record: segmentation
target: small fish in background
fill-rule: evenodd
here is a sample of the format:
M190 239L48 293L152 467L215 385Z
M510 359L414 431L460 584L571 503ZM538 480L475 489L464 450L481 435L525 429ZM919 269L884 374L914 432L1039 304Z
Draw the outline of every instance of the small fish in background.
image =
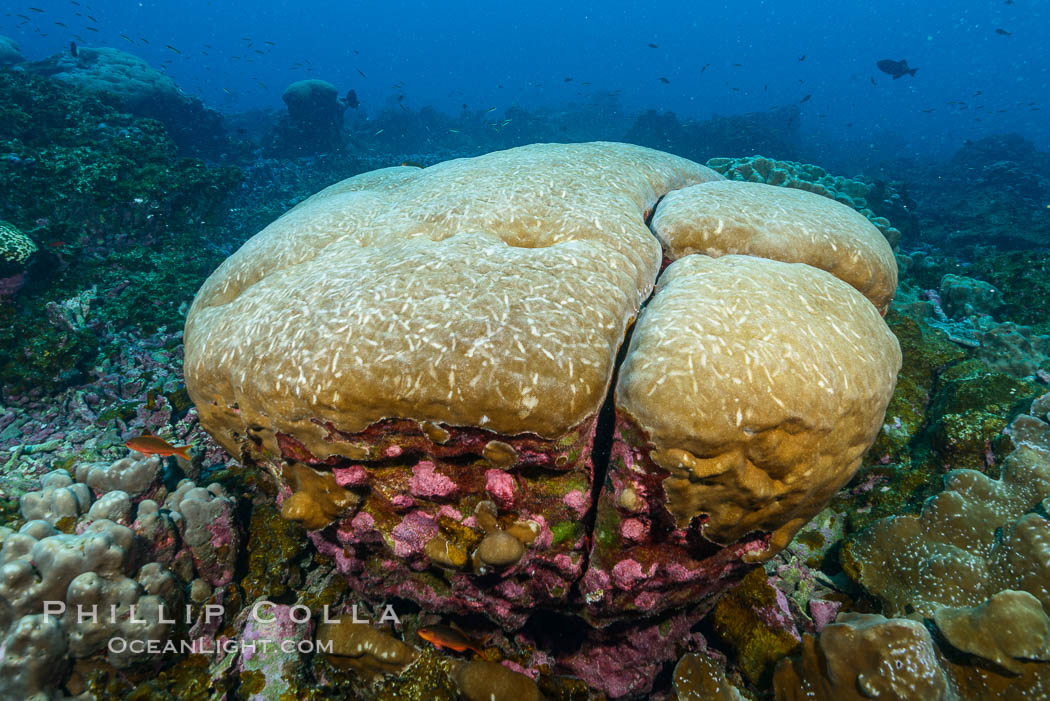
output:
M344 101L347 107L351 109L357 109L360 103L355 91L353 89L349 89L345 97Z
M870 81L872 85L877 85L877 84L875 79L874 76L870 77Z
M1002 28L996 28L995 33L1002 36L1012 36L1012 33Z
M71 55L75 58L78 57L78 50L77 45L75 41L71 41L69 47Z
M798 62L804 62L807 56L805 53L798 58Z
M654 49L659 48L659 45L654 43L649 43L648 46L649 48Z
M812 98L812 94L808 94L800 100L800 104L804 103L808 101Z
M410 160L406 160L402 162L401 161L400 166L407 167L424 168L425 166L418 162Z
M145 455L156 455L164 457L175 455L189 461L193 461L188 451L193 445L177 446L173 446L165 440L161 438L147 434L129 440L125 442L125 446L132 450L137 451Z
M166 44L165 47L166 48L171 51L177 54L181 55L182 53L179 49L171 45Z
M712 64L708 63L701 67L700 72L701 74L705 72L707 68Z
M361 76L363 78L367 79L367 77L364 72L359 69L356 69L357 71Z
M417 633L419 637L437 647L459 652L470 650L481 656L482 652L479 644L460 631L449 626L439 624L420 628Z
M573 81L573 78L571 77L566 77L564 80L565 83L568 83Z
M660 77L659 79L662 83L667 84L671 83L670 82L670 80L668 78L664 77Z
M895 80L905 75L914 76L918 69L909 67L906 58L898 61L888 59L878 60L876 64L879 70L891 76Z

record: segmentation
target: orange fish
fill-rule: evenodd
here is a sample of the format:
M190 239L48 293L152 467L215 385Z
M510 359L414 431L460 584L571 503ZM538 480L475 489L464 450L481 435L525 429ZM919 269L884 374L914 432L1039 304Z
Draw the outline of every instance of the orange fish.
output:
M158 455L164 457L175 455L192 462L191 456L187 452L191 445L179 446L173 446L163 439L147 434L131 439L125 442L125 446L132 450L137 451L146 455Z
M470 650L481 656L482 652L480 645L460 631L448 626L439 624L421 628L418 632L419 637L431 643L438 648L443 648L459 652Z

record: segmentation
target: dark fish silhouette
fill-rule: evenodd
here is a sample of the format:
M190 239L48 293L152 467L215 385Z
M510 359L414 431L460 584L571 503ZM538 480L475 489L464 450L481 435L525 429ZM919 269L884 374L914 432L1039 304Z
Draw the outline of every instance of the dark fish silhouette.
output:
M712 64L708 63L701 68L700 73L702 73Z
M70 44L70 52L73 57L78 57L78 50L75 41L71 41Z
M345 102L348 108L356 110L360 104L356 92L351 88L347 93L345 98Z
M806 58L806 54L802 54L798 59L798 62L803 62Z
M660 47L656 44L654 43L650 43L649 42L648 47L654 49L658 48Z
M812 98L812 94L808 94L800 100L800 104L804 103L808 101Z
M1004 36L1012 36L1012 33L1006 30L1001 28L997 28L995 31L996 34Z
M659 79L662 83L667 84L671 83L670 82L668 78L664 77L660 77Z
M909 75L914 76L918 69L909 67L906 58L899 61L885 59L877 62L877 66L879 70L891 76L895 80L905 75Z

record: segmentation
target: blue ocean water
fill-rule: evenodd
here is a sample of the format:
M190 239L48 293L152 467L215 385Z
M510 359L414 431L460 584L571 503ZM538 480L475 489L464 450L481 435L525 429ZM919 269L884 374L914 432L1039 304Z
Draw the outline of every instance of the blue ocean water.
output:
M31 61L65 50L70 41L121 48L164 70L186 91L225 113L280 106L284 86L307 76L328 80L342 92L353 88L371 115L396 98L413 110L429 104L452 115L462 108L503 110L514 104L529 108L614 100L626 111L673 110L681 119L747 113L802 101L801 135L833 161L836 153L880 159L948 154L965 140L991 133L1018 132L1043 149L1050 144L1050 65L1043 46L1050 31L1050 3L1033 0L829 2L638 3L634 2L566 3L548 0L519 4L462 2L270 2L71 0L33 3L10 3L0 19L0 33L18 41ZM877 60L906 59L918 72L895 81L875 67Z

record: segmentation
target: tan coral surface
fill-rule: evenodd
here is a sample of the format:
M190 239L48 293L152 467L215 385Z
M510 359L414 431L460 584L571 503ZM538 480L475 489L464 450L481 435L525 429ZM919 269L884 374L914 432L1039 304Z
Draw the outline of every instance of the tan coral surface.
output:
M321 423L331 421L340 431L357 432L382 419L396 417L555 438L597 412L609 384L616 354L628 327L651 290L660 265L661 251L644 218L666 191L722 177L691 161L653 150L624 144L533 145L419 169L399 168L358 176L319 193L272 223L221 265L200 290L187 317L185 370L188 389L204 424L228 450L239 456L238 443L248 428L270 452L278 453L275 432L291 434L321 459L335 452Z
M850 286L817 268L744 256L708 257L694 254L671 264L661 278L656 293L637 323L616 390L617 408L646 430L655 449L650 457L672 474L664 481L668 508L681 528L694 516L707 514L704 536L722 544L731 543L753 531L773 531L772 549L780 549L851 476L880 428L901 362L900 347L872 304Z
M895 616L914 611L931 618L940 607L975 607L1006 589L1027 591L1039 599L1046 610L1050 612L1050 522L1038 512L1040 504L1050 495L1050 454L1034 445L1021 445L1007 457L998 480L972 470L953 470L945 476L945 490L925 503L920 513L889 517L874 523L845 548L845 557L862 586L881 600L885 610Z
M892 249L878 229L862 215L847 205L810 192L760 183L723 181L696 185L668 194L654 213L652 226L664 245L666 256L673 260L692 253L701 253L715 257L728 254L742 254L790 262L805 263L829 272L856 288L884 313L893 297L897 286L897 267Z

